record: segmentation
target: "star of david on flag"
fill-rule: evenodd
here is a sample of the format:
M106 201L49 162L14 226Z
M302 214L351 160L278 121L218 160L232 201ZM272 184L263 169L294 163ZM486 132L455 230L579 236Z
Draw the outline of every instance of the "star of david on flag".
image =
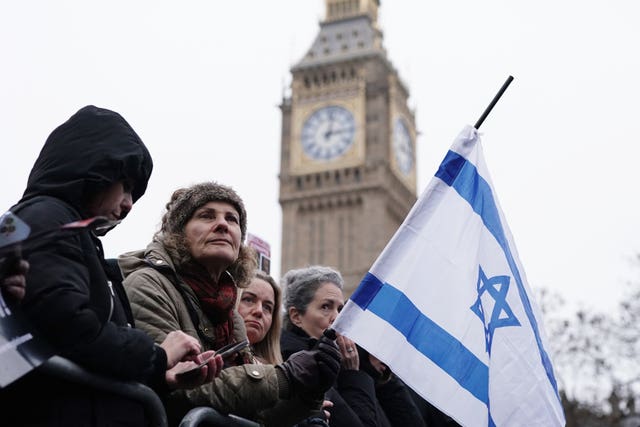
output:
M487 353L491 354L491 344L494 331L496 328L510 326L520 326L520 323L514 315L507 302L506 297L509 287L509 276L496 276L488 279L480 266L478 279L477 284L478 298L471 308L478 316L482 321L485 326L486 344ZM489 320L486 319L485 312L485 306L492 303L493 309L489 311L491 315ZM483 306L483 294L487 293L494 302L489 301Z
M464 426L563 426L565 421L539 310L533 299L511 234L497 200L483 155L478 130L468 125L455 140L432 180L343 309L333 325L334 329L352 339L390 367L393 372L425 399Z

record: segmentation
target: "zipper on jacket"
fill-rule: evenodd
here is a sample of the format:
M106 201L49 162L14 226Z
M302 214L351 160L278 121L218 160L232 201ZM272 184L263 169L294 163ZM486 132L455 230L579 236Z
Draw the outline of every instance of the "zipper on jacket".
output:
M113 288L112 282L109 280L108 279L107 283L111 293L110 304L110 308L109 315L107 321L108 322L110 321L114 310L114 302L115 294Z

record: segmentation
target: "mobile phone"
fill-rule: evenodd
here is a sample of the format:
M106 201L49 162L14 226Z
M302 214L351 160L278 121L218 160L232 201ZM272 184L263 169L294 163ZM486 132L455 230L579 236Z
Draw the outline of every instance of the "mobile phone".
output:
M226 359L237 352L247 347L249 343L248 339L245 339L239 342L229 344L217 350L215 355L220 355L224 359Z
M208 363L214 356L220 355L223 359L227 359L239 351L245 348L250 344L247 338L239 342L226 345L217 350L215 354L202 362L196 366L188 369L177 374L176 375L179 379L183 379L187 377L196 376L198 375L200 369Z

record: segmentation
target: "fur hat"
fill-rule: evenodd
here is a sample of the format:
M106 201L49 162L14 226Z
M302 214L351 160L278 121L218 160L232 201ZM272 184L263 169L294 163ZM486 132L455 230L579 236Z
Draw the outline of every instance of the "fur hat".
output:
M181 233L189 220L197 209L210 202L223 202L228 203L236 209L239 215L239 219L243 242L245 238L247 225L246 222L246 211L242 200L236 192L231 188L215 182L203 182L187 188L182 188L175 191L172 196L170 201L166 206L167 211L162 218L162 232L177 233Z

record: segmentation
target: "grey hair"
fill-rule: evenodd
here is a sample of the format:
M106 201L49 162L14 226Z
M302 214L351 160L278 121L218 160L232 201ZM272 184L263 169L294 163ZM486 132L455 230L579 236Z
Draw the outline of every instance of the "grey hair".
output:
M289 317L289 309L292 307L302 314L306 313L307 308L313 299L317 291L321 284L328 282L335 284L341 291L344 286L344 280L339 272L329 267L317 265L299 269L290 270L281 278L281 285L285 293L284 310L285 309L283 327L288 330L293 329L293 325Z

